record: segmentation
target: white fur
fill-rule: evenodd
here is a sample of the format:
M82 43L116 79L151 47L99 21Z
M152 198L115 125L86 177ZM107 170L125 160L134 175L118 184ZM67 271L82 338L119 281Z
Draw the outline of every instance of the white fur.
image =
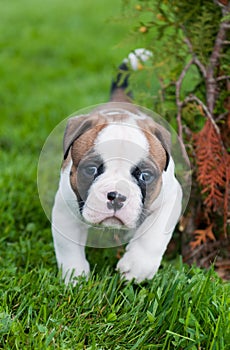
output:
M71 188L69 180L69 175L71 164L71 162L66 170L61 173L59 188L55 197L55 201L52 213L52 229L54 245L58 266L62 271L63 278L67 284L71 278L84 274L87 276L90 270L89 265L85 257L85 246L87 238L88 226L81 221L78 217L78 207L75 195Z
M82 213L85 220L92 223L98 223L108 218L112 215L106 204L107 193L111 191L117 191L128 197L123 207L116 212L116 217L131 229L135 227L142 208L140 189L131 178L130 169L141 160L147 157L149 150L147 141L143 133L138 128L134 120L127 122L115 123L104 128L100 133L95 141L95 148L102 158L105 164L106 170L91 187ZM150 209L151 213L138 228L127 246L125 254L118 263L117 268L128 281L134 278L137 282L152 278L158 269L163 255L165 251L181 212L182 190L174 175L174 161L170 158L169 166L162 176L162 188L157 198L152 204ZM52 214L52 229L58 267L62 268L63 277L67 283L75 277L83 274L88 275L89 271L89 265L86 259L84 247L86 243L88 226L79 216L76 197L70 185L69 173L72 163L61 173L59 187L56 196Z

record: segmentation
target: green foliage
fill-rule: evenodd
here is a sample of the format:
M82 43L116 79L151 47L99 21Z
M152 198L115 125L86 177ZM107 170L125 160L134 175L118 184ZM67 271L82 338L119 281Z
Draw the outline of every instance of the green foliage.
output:
M166 59L173 61L173 58L180 61L176 63L184 64L184 58L187 51L183 43L184 35L183 30L191 41L194 51L205 64L213 48L215 37L219 27L220 21L222 17L220 8L211 0L200 0L195 2L176 0L168 0L164 1L156 0L153 1L147 0L132 1L126 0L124 2L127 7L138 25L135 29L140 29L138 34L149 38L143 39L143 42L148 42L152 50ZM145 32L140 30L143 26L147 28ZM160 56L155 58L159 60ZM170 70L172 68L170 64Z
M185 66L192 57L191 50L205 67L209 66L209 61L213 48L222 18L221 8L211 0L201 0L193 2L189 1L173 0L156 0L152 1L148 0L123 0L125 9L124 14L125 18L131 17L135 24L132 32L127 40L128 42L134 40L141 46L146 47L152 51L154 55L151 67L147 67L148 73L148 93L137 95L137 101L144 102L148 107L153 108L160 114L166 117L172 124L177 112L175 93L173 86L179 77ZM188 71L183 82L180 93L180 97L182 101L189 94L195 94L204 102L206 98L206 89L203 77L199 69L193 64ZM227 45L221 55L220 63L221 65L218 69L217 75L229 75L229 49ZM224 112L224 101L228 95L224 86L219 88L220 94L216 106L216 115ZM190 114L187 124L191 127L193 131L197 131L197 123L192 121L193 117L196 119L197 112ZM204 125L200 121L199 125ZM146 80L143 79L145 85ZM202 115L200 119L204 119Z

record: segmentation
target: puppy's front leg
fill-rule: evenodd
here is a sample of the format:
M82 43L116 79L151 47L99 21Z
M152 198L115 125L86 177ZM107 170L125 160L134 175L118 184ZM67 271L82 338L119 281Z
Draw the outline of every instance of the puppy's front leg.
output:
M62 269L62 275L67 285L70 282L74 283L74 277L77 277L81 275L88 275L90 270L88 261L86 260L85 253L85 246L87 238L87 226L83 223L78 218L71 210L64 199L59 188L56 195L52 215L52 231L53 237L56 256L59 268Z
M170 240L175 226L179 218L181 211L181 204L182 192L179 184L175 179L174 186L174 190L164 196L166 200L147 218L137 231L135 235L126 248L126 252L118 263L117 268L121 273L125 279L130 280L135 279L136 282L140 282L146 279L151 279L157 271L160 265L164 253Z

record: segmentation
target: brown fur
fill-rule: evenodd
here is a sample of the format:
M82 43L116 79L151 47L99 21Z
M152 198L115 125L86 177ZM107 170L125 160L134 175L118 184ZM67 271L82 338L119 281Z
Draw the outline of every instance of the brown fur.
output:
M151 158L152 157L159 167L161 171L163 171L166 163L166 155L165 151L160 142L156 137L155 135L149 133L148 131L144 130L143 131L144 133L150 146L149 150L150 154Z
M126 94L123 88L117 88L112 94L110 100L112 102L126 102L130 103L131 102L131 98Z
M137 123L140 128L144 133L146 137L149 144L150 160L154 162L157 166L160 172L158 179L149 186L146 195L145 203L144 207L148 209L157 197L161 189L162 181L162 177L161 175L165 168L167 163L167 158L166 151L170 156L170 152L171 142L170 133L164 128L160 125L154 122L151 118L148 117L144 120L138 120Z
M70 152L73 162L71 169L70 175L70 179L71 185L79 200L85 201L86 199L88 188L90 184L87 183L84 178L78 179L79 176L78 171L78 166L81 161L86 157L93 157L93 149L95 140L99 132L108 124L104 123L105 124L96 125L91 129L88 130L78 138L74 142Z
M144 208L148 209L157 197L159 194L161 189L162 181L162 176L160 175L157 180L152 183L152 184L148 186L145 200L144 204Z
M161 171L165 170L166 165L167 161L166 151L167 152L169 156L171 152L171 142L170 133L164 128L160 125L156 123L151 119L149 118L144 119L146 120L138 120L137 123L140 128L144 133L147 139L150 146L150 153L153 158L158 165Z
M82 155L89 149L92 147L94 141L97 136L98 132L104 128L107 124L106 120L102 117L97 114L93 114L88 116L87 115L74 117L69 119L65 132L64 137L63 143L64 151L63 169L65 168L71 159L69 151L80 138L81 144L78 146L75 145L74 150L75 148L75 153L78 152Z
M108 124L104 123L99 125L95 125L93 128L88 130L82 135L77 139L74 142L72 146L71 153L72 159L75 166L77 167L79 163L88 152L93 148L96 137L97 139L98 133Z

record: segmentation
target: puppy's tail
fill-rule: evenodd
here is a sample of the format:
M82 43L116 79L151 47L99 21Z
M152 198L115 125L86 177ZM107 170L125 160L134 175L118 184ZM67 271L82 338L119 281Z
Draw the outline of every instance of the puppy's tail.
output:
M138 70L142 68L142 63L146 61L152 57L152 53L146 49L140 48L130 53L127 58L126 57L118 68L118 73L116 77L112 82L111 86L111 90L110 101L115 102L131 102L132 96L131 92L126 92L129 85L129 78L131 70Z

